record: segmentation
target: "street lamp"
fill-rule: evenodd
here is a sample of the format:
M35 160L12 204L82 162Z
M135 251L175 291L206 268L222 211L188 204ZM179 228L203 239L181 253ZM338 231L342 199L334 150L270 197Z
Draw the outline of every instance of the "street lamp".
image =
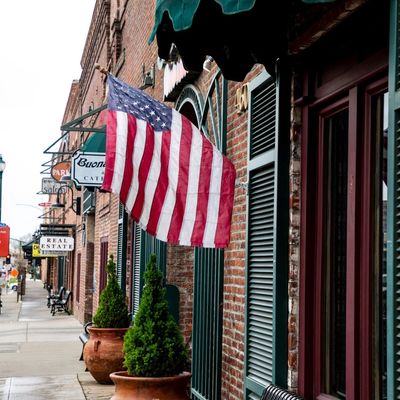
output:
M2 157L1 153L0 155L0 222L2 221L1 214L1 209L2 191L2 176L3 172L5 169L6 164Z

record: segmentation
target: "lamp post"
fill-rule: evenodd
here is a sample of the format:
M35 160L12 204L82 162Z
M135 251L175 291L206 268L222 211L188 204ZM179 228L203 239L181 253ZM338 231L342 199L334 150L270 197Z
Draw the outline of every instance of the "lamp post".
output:
M2 221L1 214L1 209L2 191L2 176L3 172L5 169L6 164L2 157L1 153L0 155L0 222Z

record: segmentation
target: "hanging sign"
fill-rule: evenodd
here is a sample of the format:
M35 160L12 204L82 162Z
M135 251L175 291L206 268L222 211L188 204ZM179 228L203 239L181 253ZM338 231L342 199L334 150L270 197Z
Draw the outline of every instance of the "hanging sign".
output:
M42 250L41 254L43 258L44 257L52 257L67 256L68 254L68 252L60 251L50 251Z
M43 194L50 194L65 193L66 191L65 182L60 182L52 178L42 178L42 186L41 190ZM60 189L60 192L57 191Z
M51 202L40 202L42 203L38 203L38 206L46 208L49 207L51 207L53 203Z
M74 249L74 238L69 236L41 236L40 239L40 250L43 255L43 251L55 251L60 252L73 251Z
M41 250L40 248L40 244L38 243L36 243L32 245L32 257L39 258L46 257L50 257L67 256L68 254L67 252L57 251L51 251Z
M72 166L71 177L74 182L78 185L82 185L88 187L101 187L104 178L105 162L105 154L101 153L84 153L79 151L74 154L72 161Z
M63 176L71 175L70 174L71 165L69 161L64 161L56 164L52 167L51 171L51 175L56 181L60 181Z

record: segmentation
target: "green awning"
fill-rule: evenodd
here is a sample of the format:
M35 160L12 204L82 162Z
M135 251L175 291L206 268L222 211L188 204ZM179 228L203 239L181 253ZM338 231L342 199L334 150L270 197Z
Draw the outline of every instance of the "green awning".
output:
M157 29L161 22L164 12L168 12L169 17L172 21L172 25L175 31L179 31L187 29L192 26L193 19L201 0L157 0L155 18L155 23L150 37L149 42L153 41L156 35ZM214 0L221 6L223 14L233 14L250 10L254 5L256 0Z
M157 36L158 54L160 58L168 60L172 43L176 45L186 70L196 72L202 71L203 63L207 55L213 57L220 68L225 78L241 82L254 64L259 63L263 64L270 74L274 75L275 63L277 59L287 54L287 31L289 10L292 3L288 0L179 0L157 0L155 12L155 23L149 40L150 44ZM328 3L336 0L303 0L304 3Z
M104 133L95 132L89 137L81 147L80 149L82 152L89 153L105 153L106 149L106 134Z

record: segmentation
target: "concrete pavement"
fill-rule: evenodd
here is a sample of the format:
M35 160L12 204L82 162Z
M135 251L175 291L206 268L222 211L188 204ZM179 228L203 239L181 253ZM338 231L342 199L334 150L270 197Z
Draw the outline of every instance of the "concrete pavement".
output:
M6 292L3 288L1 297L3 305L0 316L0 400L44 400L49 399L94 400L101 400L110 399L114 392L114 387L110 385L100 385L92 377L89 372L85 372L84 362L79 360L82 349L82 345L78 338L83 329L82 325L74 317L64 313L57 313L53 317L47 305L47 292L43 287L43 283L39 280L34 281L28 278L26 282L26 294L22 297L22 301L17 302L17 293L12 291Z

